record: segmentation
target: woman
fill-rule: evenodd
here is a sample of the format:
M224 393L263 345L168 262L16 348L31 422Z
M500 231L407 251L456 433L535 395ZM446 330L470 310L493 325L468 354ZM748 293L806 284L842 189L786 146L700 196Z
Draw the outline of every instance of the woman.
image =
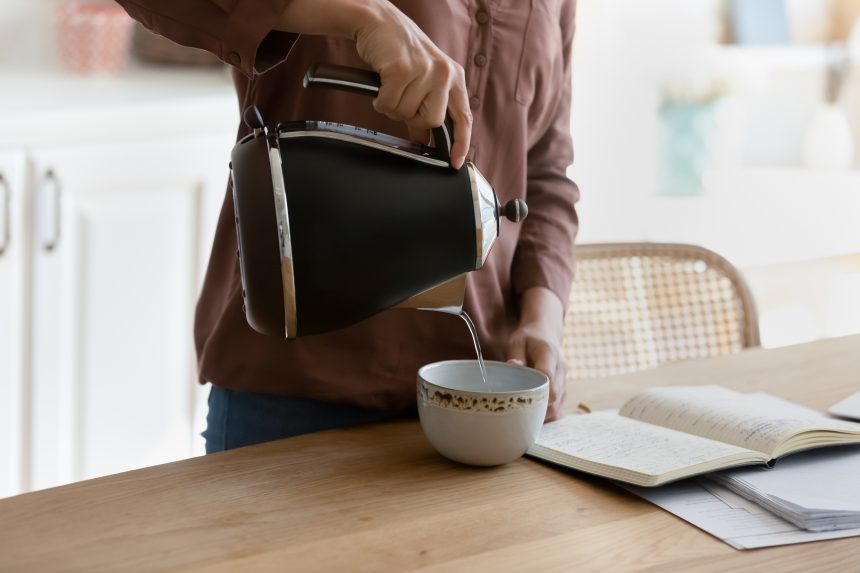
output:
M428 128L440 125L447 110L454 122L453 162L456 168L471 159L494 186L502 203L519 196L529 204L529 218L520 226L504 224L499 238L483 270L469 274L465 308L476 322L485 358L522 363L544 371L552 380L548 420L558 416L565 392L565 371L560 351L564 306L573 275L572 247L577 228L577 188L565 175L572 158L569 123L571 81L570 64L575 9L573 0L258 0L118 0L128 12L150 29L177 42L210 51L235 68L234 78L241 109L255 104L269 121L304 119L337 121L425 141ZM201 381L213 383L206 436L208 452L324 429L378 421L408 414L415 408L414 378L417 367L436 360L475 357L468 332L458 317L411 311L389 311L341 331L288 341L261 336L249 328L243 315L232 198L226 195L196 316L195 335ZM330 90L307 93L300 88L303 74L313 63L332 63L373 69L380 74L382 87L374 100ZM247 127L240 125L239 138L247 134Z

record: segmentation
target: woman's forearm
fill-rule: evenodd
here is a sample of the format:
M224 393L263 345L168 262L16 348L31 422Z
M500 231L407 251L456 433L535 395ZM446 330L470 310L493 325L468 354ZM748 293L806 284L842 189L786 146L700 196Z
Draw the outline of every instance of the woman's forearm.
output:
M560 337L563 327L564 305L555 293L547 288L541 287L532 287L523 292L520 298L520 324L544 324L548 331Z

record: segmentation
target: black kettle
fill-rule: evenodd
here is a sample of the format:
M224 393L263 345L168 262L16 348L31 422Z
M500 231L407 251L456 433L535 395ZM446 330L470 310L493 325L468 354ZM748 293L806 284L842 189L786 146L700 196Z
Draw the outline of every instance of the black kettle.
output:
M471 162L457 171L450 166L451 130L449 122L433 131L435 148L357 127L323 121L294 121L267 127L256 107L245 109L244 120L253 132L239 141L232 150L231 174L245 312L249 325L260 333L289 338L325 332L349 326L390 308L414 308L460 313L465 293L465 273L482 268L498 234L500 214L517 223L527 215L526 203L514 199L502 208L492 187ZM374 72L330 65L316 65L307 72L303 85L334 88L376 96L381 81Z

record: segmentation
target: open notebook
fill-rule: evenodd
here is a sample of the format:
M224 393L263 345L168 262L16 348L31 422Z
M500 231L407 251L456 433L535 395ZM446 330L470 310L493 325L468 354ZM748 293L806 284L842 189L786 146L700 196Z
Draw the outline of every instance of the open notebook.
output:
M600 412L570 416L545 425L535 443L528 451L529 455L570 468L641 486L655 486L682 478L726 468L751 464L770 464L777 458L786 454L815 447L860 442L860 424L830 419L815 411L766 394L743 394L718 386L680 386L652 388L628 400L618 412Z

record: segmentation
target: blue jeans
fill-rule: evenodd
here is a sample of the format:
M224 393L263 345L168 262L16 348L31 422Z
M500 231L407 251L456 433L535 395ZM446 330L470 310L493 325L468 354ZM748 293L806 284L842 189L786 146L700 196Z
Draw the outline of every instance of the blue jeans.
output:
M206 454L323 430L367 424L416 415L414 411L400 412L367 409L357 407L282 396L233 391L212 385L208 401L207 429L202 434L206 441Z

